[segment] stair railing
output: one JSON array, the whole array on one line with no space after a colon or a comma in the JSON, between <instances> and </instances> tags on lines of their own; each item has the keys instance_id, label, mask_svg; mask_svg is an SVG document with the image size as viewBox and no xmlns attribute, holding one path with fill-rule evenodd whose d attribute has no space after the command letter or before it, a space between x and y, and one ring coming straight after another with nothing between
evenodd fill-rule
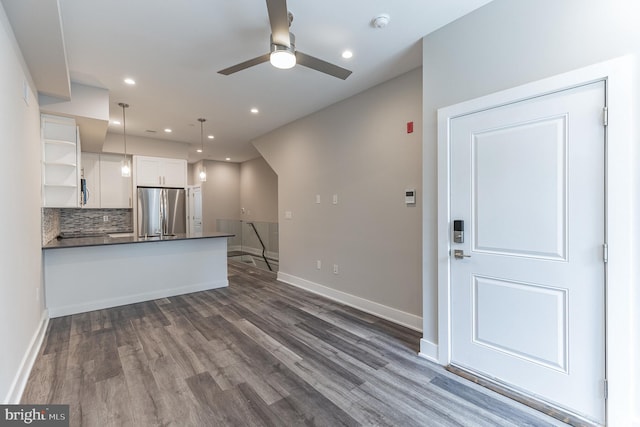
<instances>
[{"instance_id":1,"label":"stair railing","mask_svg":"<svg viewBox=\"0 0 640 427\"><path fill-rule=\"evenodd\" d=\"M257 230L256 225L252 222L247 222L247 224L251 226L257 237L262 247L262 257L266 264L269 270L270 271L274 271L273 270L265 254L266 248L260 235Z\"/></svg>"}]
</instances>

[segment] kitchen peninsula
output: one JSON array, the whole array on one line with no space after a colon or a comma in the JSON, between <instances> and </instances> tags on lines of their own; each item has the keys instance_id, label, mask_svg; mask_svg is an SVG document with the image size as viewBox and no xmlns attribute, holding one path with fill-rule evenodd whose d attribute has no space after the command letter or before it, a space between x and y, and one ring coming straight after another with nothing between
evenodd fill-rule
<instances>
[{"instance_id":1,"label":"kitchen peninsula","mask_svg":"<svg viewBox=\"0 0 640 427\"><path fill-rule=\"evenodd\" d=\"M228 286L227 271L227 238L234 235L214 232L148 238L131 236L108 236L54 240L43 246L44 276L47 309L50 317L57 317L182 294Z\"/></svg>"}]
</instances>

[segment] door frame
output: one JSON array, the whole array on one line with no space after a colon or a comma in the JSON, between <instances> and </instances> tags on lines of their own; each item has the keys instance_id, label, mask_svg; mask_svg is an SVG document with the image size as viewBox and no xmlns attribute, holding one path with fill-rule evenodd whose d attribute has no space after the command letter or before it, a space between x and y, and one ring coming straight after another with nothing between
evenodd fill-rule
<instances>
[{"instance_id":1,"label":"door frame","mask_svg":"<svg viewBox=\"0 0 640 427\"><path fill-rule=\"evenodd\" d=\"M451 360L451 344L450 251L451 235L449 222L450 212L450 121L457 117L602 80L606 82L606 102L609 113L608 125L605 129L606 150L605 155L605 229L608 246L608 261L605 267L605 368L608 384L608 398L606 402L606 418L609 425L629 425L640 426L640 413L634 413L633 401L640 396L640 378L633 379L634 367L631 361L640 359L640 348L634 346L633 335L638 336L640 327L632 327L639 324L640 314L633 314L633 279L640 277L640 267L634 267L633 259L640 259L640 250L633 243L639 236L640 227L632 221L640 204L640 196L638 192L640 172L632 166L638 154L633 147L640 125L634 125L633 117L639 112L637 104L640 100L633 83L640 58L633 56L625 56L450 106L438 109L438 161L438 237L437 254L438 264L438 363L448 366ZM635 375L640 377L640 370L636 370Z\"/></svg>"}]
</instances>

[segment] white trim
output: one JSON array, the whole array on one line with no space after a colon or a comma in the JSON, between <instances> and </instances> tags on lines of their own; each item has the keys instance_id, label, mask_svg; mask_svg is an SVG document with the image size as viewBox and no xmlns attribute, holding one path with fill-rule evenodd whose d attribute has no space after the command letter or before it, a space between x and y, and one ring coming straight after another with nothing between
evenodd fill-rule
<instances>
[{"instance_id":1,"label":"white trim","mask_svg":"<svg viewBox=\"0 0 640 427\"><path fill-rule=\"evenodd\" d=\"M449 144L450 122L453 118L505 104L599 80L606 80L609 113L608 134L606 225L609 251L607 269L607 296L606 305L607 357L606 368L609 387L609 397L607 401L607 424L614 426L631 425L636 414L633 404L640 396L634 396L634 381L640 381L631 377L633 362L639 360L638 350L629 347L637 333L633 308L634 263L638 256L638 249L632 245L631 231L635 230L634 216L639 196L633 191L637 185L633 162L633 148L636 131L633 124L637 95L634 91L634 78L637 56L626 56L451 106L438 110L438 324L439 364L449 364L451 355L450 338L450 325L449 262L449 189L450 161Z\"/></svg>"},{"instance_id":2,"label":"white trim","mask_svg":"<svg viewBox=\"0 0 640 427\"><path fill-rule=\"evenodd\" d=\"M42 313L38 326L31 339L27 350L24 355L19 368L6 396L4 400L5 404L19 404L23 394L28 379L43 342L48 325L49 317L46 308Z\"/></svg>"},{"instance_id":3,"label":"white trim","mask_svg":"<svg viewBox=\"0 0 640 427\"><path fill-rule=\"evenodd\" d=\"M416 331L422 331L422 317L418 316L353 295L282 272L278 272L277 279L282 282L303 289L376 316Z\"/></svg>"},{"instance_id":4,"label":"white trim","mask_svg":"<svg viewBox=\"0 0 640 427\"><path fill-rule=\"evenodd\" d=\"M258 248L249 247L243 246L233 246L228 248L228 252L235 251L243 252L243 255L249 255L258 257L262 258L262 250ZM278 262L279 253L277 252L265 251L265 256L270 260L268 261L273 261Z\"/></svg>"},{"instance_id":5,"label":"white trim","mask_svg":"<svg viewBox=\"0 0 640 427\"><path fill-rule=\"evenodd\" d=\"M228 246L228 252L237 251L242 251L242 245L236 245L232 246Z\"/></svg>"},{"instance_id":6,"label":"white trim","mask_svg":"<svg viewBox=\"0 0 640 427\"><path fill-rule=\"evenodd\" d=\"M196 292L227 287L229 284L228 280L220 281L208 282L176 288L170 288L120 297L97 300L85 303L54 307L49 307L49 313L51 318L93 311L108 308L136 303L174 296Z\"/></svg>"},{"instance_id":7,"label":"white trim","mask_svg":"<svg viewBox=\"0 0 640 427\"><path fill-rule=\"evenodd\" d=\"M419 356L438 364L438 345L423 338L420 341L420 349Z\"/></svg>"}]
</instances>

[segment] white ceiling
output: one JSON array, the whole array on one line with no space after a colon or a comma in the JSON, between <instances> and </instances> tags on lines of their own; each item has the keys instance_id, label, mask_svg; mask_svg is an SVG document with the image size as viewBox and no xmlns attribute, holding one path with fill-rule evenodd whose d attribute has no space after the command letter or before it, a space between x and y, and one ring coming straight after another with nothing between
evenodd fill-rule
<instances>
[{"instance_id":1,"label":"white ceiling","mask_svg":"<svg viewBox=\"0 0 640 427\"><path fill-rule=\"evenodd\" d=\"M204 158L194 150L201 144L198 117L206 117L205 134L215 134L215 140L205 139L205 158L220 160L229 157L234 161L243 161L259 156L249 141L274 129L420 66L422 62L421 37L485 4L491 0L288 0L288 9L295 15L291 30L296 36L296 49L352 70L353 74L344 81L301 66L288 70L279 70L265 63L229 76L220 75L216 71L268 52L270 30L265 0L90 0L59 0L64 38L71 80L78 83L105 88L110 91L110 118L119 120L122 114L118 102L131 104L127 112L127 134L191 143L189 162ZM370 20L380 13L388 13L392 19L385 29L374 29ZM341 54L347 48L355 53L351 60L342 59ZM122 80L130 76L138 83L129 87ZM122 133L121 127L110 125L109 132ZM256 106L261 112L255 116L248 111ZM162 132L167 127L174 131L170 134Z\"/></svg>"}]
</instances>

